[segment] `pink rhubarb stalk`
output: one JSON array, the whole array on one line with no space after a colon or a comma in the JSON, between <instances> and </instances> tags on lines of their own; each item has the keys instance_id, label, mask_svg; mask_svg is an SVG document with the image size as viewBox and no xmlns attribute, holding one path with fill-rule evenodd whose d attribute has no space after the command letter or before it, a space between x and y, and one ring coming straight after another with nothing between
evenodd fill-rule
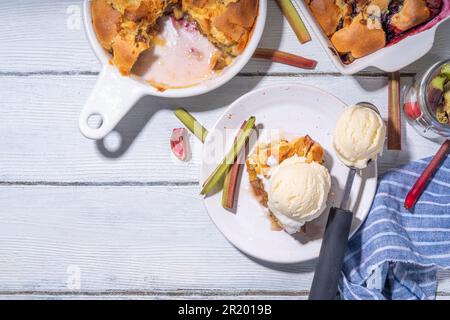
<instances>
[{"instance_id":1,"label":"pink rhubarb stalk","mask_svg":"<svg viewBox=\"0 0 450 320\"><path fill-rule=\"evenodd\" d=\"M263 59L269 60L275 62L289 65L304 69L313 69L317 66L317 61L292 54L282 51L264 48L257 48L253 56L254 58Z\"/></svg>"},{"instance_id":2,"label":"pink rhubarb stalk","mask_svg":"<svg viewBox=\"0 0 450 320\"><path fill-rule=\"evenodd\" d=\"M428 183L441 163L445 158L449 152L450 148L450 140L446 140L440 148L429 164L421 175L416 182L405 198L404 207L409 210L413 207L420 197Z\"/></svg>"},{"instance_id":3,"label":"pink rhubarb stalk","mask_svg":"<svg viewBox=\"0 0 450 320\"><path fill-rule=\"evenodd\" d=\"M222 196L222 206L228 210L232 210L234 206L235 200L235 196L238 188L238 181L240 172L242 165L240 162L240 155L244 152L245 154L245 147L237 156L236 160L231 166L225 177L224 182ZM236 141L243 132L242 131L248 121L244 121L234 141L235 144Z\"/></svg>"},{"instance_id":4,"label":"pink rhubarb stalk","mask_svg":"<svg viewBox=\"0 0 450 320\"><path fill-rule=\"evenodd\" d=\"M190 149L188 135L188 131L184 128L174 128L170 140L170 146L173 153L178 159L182 161L186 161L189 159L190 155Z\"/></svg>"}]
</instances>

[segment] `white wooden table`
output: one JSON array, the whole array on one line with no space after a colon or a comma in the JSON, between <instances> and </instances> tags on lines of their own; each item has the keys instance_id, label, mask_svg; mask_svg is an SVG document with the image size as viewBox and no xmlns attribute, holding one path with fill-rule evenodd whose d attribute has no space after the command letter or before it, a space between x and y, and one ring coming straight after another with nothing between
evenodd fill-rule
<instances>
[{"instance_id":1,"label":"white wooden table","mask_svg":"<svg viewBox=\"0 0 450 320\"><path fill-rule=\"evenodd\" d=\"M231 102L241 95L257 87L283 82L305 83L318 86L335 94L348 103L367 100L380 107L383 117L387 119L387 82L385 74L377 70L367 70L353 77L338 74L315 39L306 45L300 45L273 0L269 0L268 22L260 47L276 48L319 60L317 69L310 72L288 66L253 60L239 76L223 87L209 94L195 98L176 100L144 98L118 126L116 133L97 143L83 138L77 127L79 113L96 80L100 67L87 42L81 22L81 0L1 0L0 5L0 19L4 27L0 31L0 298L234 298L272 298L305 299L313 276L314 261L295 265L276 265L258 262L244 255L227 242L211 222L198 195L199 156L201 145L193 138L193 160L186 164L174 160L168 147L171 130L181 125L173 115L173 108L180 105L188 108L206 127L210 126ZM433 154L438 146L422 138L403 122L403 151L385 151L379 165L381 172L396 165ZM439 28L434 49L417 63L402 70L402 81L408 82L416 72L450 53L450 21ZM450 297L450 273L440 273L439 298Z\"/></svg>"}]
</instances>

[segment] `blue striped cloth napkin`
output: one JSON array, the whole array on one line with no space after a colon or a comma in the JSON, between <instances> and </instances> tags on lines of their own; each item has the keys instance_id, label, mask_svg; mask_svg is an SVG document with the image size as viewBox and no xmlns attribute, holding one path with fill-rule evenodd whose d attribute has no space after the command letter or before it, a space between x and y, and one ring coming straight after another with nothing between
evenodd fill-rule
<instances>
[{"instance_id":1,"label":"blue striped cloth napkin","mask_svg":"<svg viewBox=\"0 0 450 320\"><path fill-rule=\"evenodd\" d=\"M409 190L432 158L429 158L413 162L385 173L380 179L377 192L368 217L357 233L350 239L345 258L339 288L341 299L435 299L437 287L436 274L439 268L450 269L450 157L446 158L411 213L403 208L403 202Z\"/></svg>"}]
</instances>

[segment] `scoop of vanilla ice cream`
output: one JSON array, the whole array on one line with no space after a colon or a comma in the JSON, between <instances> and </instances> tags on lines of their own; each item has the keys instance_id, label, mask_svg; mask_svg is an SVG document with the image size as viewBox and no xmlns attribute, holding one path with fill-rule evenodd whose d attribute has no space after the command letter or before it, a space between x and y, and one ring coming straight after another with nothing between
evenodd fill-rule
<instances>
[{"instance_id":1,"label":"scoop of vanilla ice cream","mask_svg":"<svg viewBox=\"0 0 450 320\"><path fill-rule=\"evenodd\" d=\"M361 169L365 168L370 160L376 160L378 154L382 153L386 132L386 128L384 122L377 112L369 108L357 105L347 108L340 117L337 123L334 133L334 148L337 155L344 164Z\"/></svg>"},{"instance_id":2,"label":"scoop of vanilla ice cream","mask_svg":"<svg viewBox=\"0 0 450 320\"><path fill-rule=\"evenodd\" d=\"M289 234L298 232L305 223L314 219L320 215L326 207L326 202L331 186L331 179L327 168L315 162L307 163L305 158L294 156L282 162L270 178L268 193L268 207Z\"/></svg>"}]
</instances>

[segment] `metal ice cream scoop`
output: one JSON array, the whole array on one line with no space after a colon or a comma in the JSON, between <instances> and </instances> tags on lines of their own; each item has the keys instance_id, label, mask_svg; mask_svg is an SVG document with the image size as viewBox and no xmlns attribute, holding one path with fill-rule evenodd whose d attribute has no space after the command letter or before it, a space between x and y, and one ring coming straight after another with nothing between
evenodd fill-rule
<instances>
[{"instance_id":1,"label":"metal ice cream scoop","mask_svg":"<svg viewBox=\"0 0 450 320\"><path fill-rule=\"evenodd\" d=\"M333 207L330 210L318 260L316 267L309 298L311 300L333 300L337 298L338 284L343 263L343 260L349 236L353 215L350 205L350 194L355 176L357 170L362 170L354 167L348 166L350 170L347 178L342 199L339 208ZM356 105L369 108L375 111L379 114L379 110L373 104L366 102L361 102Z\"/></svg>"}]
</instances>

